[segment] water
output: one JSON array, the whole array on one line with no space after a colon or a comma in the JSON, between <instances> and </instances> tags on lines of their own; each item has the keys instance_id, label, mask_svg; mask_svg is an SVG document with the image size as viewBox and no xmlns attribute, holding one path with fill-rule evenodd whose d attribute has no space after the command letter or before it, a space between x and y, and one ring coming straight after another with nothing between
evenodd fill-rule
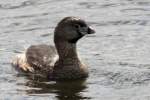
<instances>
[{"instance_id":1,"label":"water","mask_svg":"<svg viewBox=\"0 0 150 100\"><path fill-rule=\"evenodd\" d=\"M150 30L150 0L79 0L1 0L0 5L0 52L0 100L150 100ZM88 21L88 23L92 25L96 31L96 34L92 36L88 36L79 41L78 46L78 50L83 61L89 65L90 75L88 79L84 81L58 83L54 82L42 82L29 79L24 76L18 76L16 71L12 69L10 62L13 56L21 52L31 44L39 44L43 43L48 44L53 44L53 32L54 28L59 21L66 16L79 16Z\"/></svg>"}]
</instances>

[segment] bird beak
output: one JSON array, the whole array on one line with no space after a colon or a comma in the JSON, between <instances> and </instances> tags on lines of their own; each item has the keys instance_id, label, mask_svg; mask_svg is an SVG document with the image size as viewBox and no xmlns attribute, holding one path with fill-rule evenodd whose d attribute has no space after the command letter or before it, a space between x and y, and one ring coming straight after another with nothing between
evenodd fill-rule
<instances>
[{"instance_id":1,"label":"bird beak","mask_svg":"<svg viewBox=\"0 0 150 100\"><path fill-rule=\"evenodd\" d=\"M94 34L95 32L95 31L92 27L88 27L88 34Z\"/></svg>"}]
</instances>

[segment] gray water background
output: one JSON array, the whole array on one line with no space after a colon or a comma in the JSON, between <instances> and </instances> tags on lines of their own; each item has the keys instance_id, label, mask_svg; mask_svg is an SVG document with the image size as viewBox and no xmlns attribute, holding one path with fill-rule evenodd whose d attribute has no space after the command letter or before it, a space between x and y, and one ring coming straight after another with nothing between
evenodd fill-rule
<instances>
[{"instance_id":1,"label":"gray water background","mask_svg":"<svg viewBox=\"0 0 150 100\"><path fill-rule=\"evenodd\" d=\"M150 100L150 0L0 0L0 100ZM53 31L55 26L62 18L68 16L77 16L81 17L87 21L96 31L95 35L85 37L78 42L78 50L80 55L83 60L89 67L90 75L88 79L83 83L77 82L63 83L49 82L40 82L31 80L26 77L22 76L18 76L16 71L12 67L10 63L11 59L17 54L24 50L32 44L39 44L43 43L48 44L53 44Z\"/></svg>"}]
</instances>

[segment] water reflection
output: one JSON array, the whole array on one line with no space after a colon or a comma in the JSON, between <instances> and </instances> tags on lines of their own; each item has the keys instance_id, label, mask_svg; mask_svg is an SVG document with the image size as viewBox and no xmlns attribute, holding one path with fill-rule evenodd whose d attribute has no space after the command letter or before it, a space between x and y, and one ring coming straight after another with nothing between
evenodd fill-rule
<instances>
[{"instance_id":1,"label":"water reflection","mask_svg":"<svg viewBox=\"0 0 150 100\"><path fill-rule=\"evenodd\" d=\"M84 92L87 87L86 84L86 80L71 81L63 82L53 82L55 81L49 82L39 82L36 80L29 80L25 85L33 89L26 90L27 94L30 95L46 94L50 93L56 95L56 98L59 100L76 100L91 99L87 97L85 97L83 96L82 92Z\"/></svg>"}]
</instances>

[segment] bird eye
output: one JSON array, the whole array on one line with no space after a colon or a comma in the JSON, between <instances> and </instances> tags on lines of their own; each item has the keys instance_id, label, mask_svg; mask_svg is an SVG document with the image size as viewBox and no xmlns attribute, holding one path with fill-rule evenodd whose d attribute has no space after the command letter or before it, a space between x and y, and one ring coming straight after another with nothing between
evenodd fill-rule
<instances>
[{"instance_id":1,"label":"bird eye","mask_svg":"<svg viewBox=\"0 0 150 100\"><path fill-rule=\"evenodd\" d=\"M75 25L74 24L75 28L80 28L80 25L76 24Z\"/></svg>"}]
</instances>

